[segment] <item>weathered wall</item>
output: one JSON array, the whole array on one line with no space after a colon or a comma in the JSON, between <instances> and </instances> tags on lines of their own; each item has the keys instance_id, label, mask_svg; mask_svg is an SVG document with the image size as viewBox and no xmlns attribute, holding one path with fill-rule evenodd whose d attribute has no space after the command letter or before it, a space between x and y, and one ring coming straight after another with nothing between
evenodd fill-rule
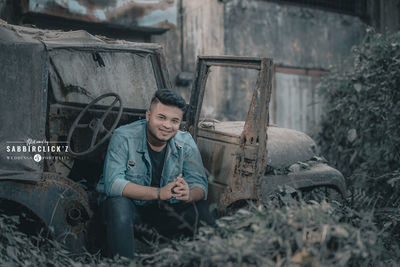
<instances>
[{"instance_id":1,"label":"weathered wall","mask_svg":"<svg viewBox=\"0 0 400 267\"><path fill-rule=\"evenodd\" d=\"M171 80L176 81L178 75L182 74L193 77L197 55L220 55L224 54L224 28L223 24L224 18L224 4L214 0L204 0L200 1L186 0L178 0L178 6L177 27L175 27L163 35L152 37L152 41L160 43L164 46ZM216 101L220 100L222 92L218 92L217 88L223 88L222 79L216 79L222 76L219 69L215 69L208 82L208 86L213 87L206 96L207 101L212 105L217 105ZM189 101L190 95L190 86L182 86L178 84L174 85L187 101Z\"/></svg>"},{"instance_id":2,"label":"weathered wall","mask_svg":"<svg viewBox=\"0 0 400 267\"><path fill-rule=\"evenodd\" d=\"M184 61L183 68L186 71L194 71L197 55L220 55L224 54L224 14L223 3L213 0L194 1L188 0L183 0L183 48ZM216 111L214 107L218 106L218 102L223 96L224 92L223 79L218 79L223 76L221 69L215 68L207 83L207 88L212 88L205 96L205 102L209 105L204 108L209 111L202 116L208 116Z\"/></svg>"},{"instance_id":3,"label":"weathered wall","mask_svg":"<svg viewBox=\"0 0 400 267\"><path fill-rule=\"evenodd\" d=\"M185 55L185 62L184 69L193 69L197 55L212 54L221 54L224 50L224 4L215 0L205 0L201 1L183 0L183 24L184 40L183 51Z\"/></svg>"},{"instance_id":4,"label":"weathered wall","mask_svg":"<svg viewBox=\"0 0 400 267\"><path fill-rule=\"evenodd\" d=\"M164 54L166 58L169 75L171 81L173 85L176 77L181 71L181 50L180 46L181 32L179 29L180 23L178 20L178 25L170 30L161 35L153 35L151 38L151 42L153 42L161 44L164 50Z\"/></svg>"},{"instance_id":5,"label":"weathered wall","mask_svg":"<svg viewBox=\"0 0 400 267\"><path fill-rule=\"evenodd\" d=\"M346 58L352 45L359 43L364 33L365 26L359 18L320 10L288 5L281 5L266 1L254 1L234 0L227 3L225 9L225 36L226 52L230 54L273 57L276 62L284 65L311 68L326 68L331 64L340 63Z\"/></svg>"},{"instance_id":6,"label":"weathered wall","mask_svg":"<svg viewBox=\"0 0 400 267\"><path fill-rule=\"evenodd\" d=\"M368 23L378 31L383 33L388 32L400 31L400 0L367 0L367 11Z\"/></svg>"},{"instance_id":7,"label":"weathered wall","mask_svg":"<svg viewBox=\"0 0 400 267\"><path fill-rule=\"evenodd\" d=\"M229 55L267 57L272 57L277 64L300 68L326 69L332 64L340 64L349 55L351 47L361 42L366 26L359 18L320 10L288 5L280 5L272 2L255 0L251 1L240 0L224 1L208 0L200 3L193 1L184 1L185 10L184 43L183 56L185 60L184 69L193 71L194 62L197 55ZM320 102L315 88L319 77L304 77L300 75L288 74L282 75L276 74L276 93L273 100L275 107L275 117L271 118L273 122L283 126L308 132L312 131L319 119L321 106L311 107L316 103ZM249 74L245 72L237 72L226 80L220 75L214 75L209 87L212 92L204 104L204 108L212 112L217 119L244 119L247 111L251 95L242 88ZM223 20L218 16L223 12ZM217 26L222 25L222 30Z\"/></svg>"},{"instance_id":8,"label":"weathered wall","mask_svg":"<svg viewBox=\"0 0 400 267\"><path fill-rule=\"evenodd\" d=\"M275 122L282 127L293 128L307 132L311 134L318 130L318 124L320 116L322 112L322 104L316 87L320 80L319 76L301 75L282 73L276 72L276 94L272 96L275 103L271 106L275 109L271 112L271 122Z\"/></svg>"},{"instance_id":9,"label":"weathered wall","mask_svg":"<svg viewBox=\"0 0 400 267\"><path fill-rule=\"evenodd\" d=\"M252 1L234 0L227 3L225 7L225 50L227 54L248 56L267 57L272 57L277 64L299 68L327 69L331 64L341 64L349 54L352 46L359 43L362 39L366 26L359 18L320 10L288 5L282 5L265 1ZM272 100L275 109L271 121L282 126L312 133L318 123L321 113L321 105L316 86L320 77L291 74L284 74L276 73L276 90ZM233 76L228 84L237 84L244 76ZM237 101L237 106L244 110L244 106ZM228 113L240 112L238 110L233 110Z\"/></svg>"}]
</instances>

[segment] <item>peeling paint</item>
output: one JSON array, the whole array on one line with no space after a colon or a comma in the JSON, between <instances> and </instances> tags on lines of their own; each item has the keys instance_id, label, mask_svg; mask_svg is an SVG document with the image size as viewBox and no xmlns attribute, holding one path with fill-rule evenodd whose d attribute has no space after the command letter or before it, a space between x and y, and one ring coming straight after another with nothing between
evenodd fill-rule
<instances>
[{"instance_id":1,"label":"peeling paint","mask_svg":"<svg viewBox=\"0 0 400 267\"><path fill-rule=\"evenodd\" d=\"M81 5L76 1L69 0L68 3L68 8L71 13L80 14L85 15L83 14L87 14L87 9L83 6Z\"/></svg>"},{"instance_id":2,"label":"peeling paint","mask_svg":"<svg viewBox=\"0 0 400 267\"><path fill-rule=\"evenodd\" d=\"M160 3L163 1L161 0L135 0L137 1L133 1L137 3L148 4L155 4Z\"/></svg>"},{"instance_id":3,"label":"peeling paint","mask_svg":"<svg viewBox=\"0 0 400 267\"><path fill-rule=\"evenodd\" d=\"M107 19L107 18L104 11L99 9L95 10L93 10L93 13L96 18L102 21L106 21Z\"/></svg>"},{"instance_id":4,"label":"peeling paint","mask_svg":"<svg viewBox=\"0 0 400 267\"><path fill-rule=\"evenodd\" d=\"M41 12L45 10L45 5L46 7L45 3L48 1L34 0L30 0L29 3L29 10L32 11Z\"/></svg>"},{"instance_id":5,"label":"peeling paint","mask_svg":"<svg viewBox=\"0 0 400 267\"><path fill-rule=\"evenodd\" d=\"M117 0L116 5L115 7L118 8L122 8L122 7L127 5L131 3L133 3L136 1L134 0Z\"/></svg>"},{"instance_id":6,"label":"peeling paint","mask_svg":"<svg viewBox=\"0 0 400 267\"><path fill-rule=\"evenodd\" d=\"M174 6L167 9L163 11L159 10L154 11L151 13L143 17L138 19L138 24L144 26L149 26L163 22L168 21L168 22L174 24L172 25L177 25L177 11L176 2L175 0L174 5Z\"/></svg>"},{"instance_id":7,"label":"peeling paint","mask_svg":"<svg viewBox=\"0 0 400 267\"><path fill-rule=\"evenodd\" d=\"M29 12L45 14L55 16L93 22L108 22L125 27L133 25L148 27L172 28L177 25L177 14L178 10L177 6L178 0L126 0L104 1L99 2L82 0L29 0Z\"/></svg>"}]
</instances>

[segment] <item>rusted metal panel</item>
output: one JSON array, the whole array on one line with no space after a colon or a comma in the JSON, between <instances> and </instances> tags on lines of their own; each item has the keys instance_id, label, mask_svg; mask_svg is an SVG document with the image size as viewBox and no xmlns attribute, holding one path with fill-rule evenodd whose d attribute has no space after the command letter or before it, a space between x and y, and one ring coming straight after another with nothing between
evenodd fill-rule
<instances>
[{"instance_id":1,"label":"rusted metal panel","mask_svg":"<svg viewBox=\"0 0 400 267\"><path fill-rule=\"evenodd\" d=\"M199 136L197 142L203 160L203 164L210 174L209 179L217 183L227 186L231 180L232 174L232 163L235 157L235 153L237 149L237 144L232 144L219 142L215 140L206 138Z\"/></svg>"},{"instance_id":2,"label":"rusted metal panel","mask_svg":"<svg viewBox=\"0 0 400 267\"><path fill-rule=\"evenodd\" d=\"M173 28L177 26L177 4L178 0L153 0L149 1L139 0L94 1L78 0L30 0L27 9L28 12L54 16L83 21L101 23L110 23L124 27L128 27L133 25L147 27Z\"/></svg>"},{"instance_id":3,"label":"rusted metal panel","mask_svg":"<svg viewBox=\"0 0 400 267\"><path fill-rule=\"evenodd\" d=\"M261 199L261 182L266 166L267 148L267 130L269 118L269 104L272 86L273 69L273 63L271 59L261 58L251 58L226 56L214 57L208 57L198 57L197 70L192 90L187 128L191 133L195 140L200 140L199 135L199 120L204 93L208 74L211 67L216 66L244 68L250 68L259 70L259 73L246 121L244 125L243 130L240 134L239 141L232 150L229 156L223 159L231 164L229 176L224 180L219 177L217 182L222 182L227 184L224 195L219 198L219 208L224 209L236 201L246 199Z\"/></svg>"},{"instance_id":4,"label":"rusted metal panel","mask_svg":"<svg viewBox=\"0 0 400 267\"><path fill-rule=\"evenodd\" d=\"M264 59L261 59L259 75L248 114L241 137L242 142L240 146L243 154L237 157L237 161L238 165L234 167L234 173L233 180L236 180L235 187L237 188L232 188L232 194L227 193L225 197L225 205L228 205L238 200L243 199L240 190L243 185L248 187L248 191L252 191L252 198L261 199L261 182L267 163L267 130L269 122L269 103L271 95L272 85L272 81L274 73L273 63L272 59ZM256 156L254 160L246 156L246 145L257 145L257 151L253 154ZM241 169L245 168L245 165L251 165L253 173L247 173L242 171ZM251 183L248 185L244 183L237 183L242 181L242 177L248 175ZM227 191L229 193L229 186Z\"/></svg>"}]
</instances>

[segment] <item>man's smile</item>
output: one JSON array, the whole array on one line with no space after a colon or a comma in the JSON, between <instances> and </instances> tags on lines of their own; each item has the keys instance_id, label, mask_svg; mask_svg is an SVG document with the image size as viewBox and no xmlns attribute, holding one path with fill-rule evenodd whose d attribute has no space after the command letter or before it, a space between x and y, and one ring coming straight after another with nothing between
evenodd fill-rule
<instances>
[{"instance_id":1,"label":"man's smile","mask_svg":"<svg viewBox=\"0 0 400 267\"><path fill-rule=\"evenodd\" d=\"M169 134L173 132L171 130L167 130L159 129L160 132L164 134Z\"/></svg>"}]
</instances>

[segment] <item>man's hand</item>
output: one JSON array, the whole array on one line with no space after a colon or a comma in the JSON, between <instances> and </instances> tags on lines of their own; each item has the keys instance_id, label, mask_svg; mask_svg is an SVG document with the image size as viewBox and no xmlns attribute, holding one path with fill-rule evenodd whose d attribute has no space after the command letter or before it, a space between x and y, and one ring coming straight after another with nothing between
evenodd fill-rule
<instances>
[{"instance_id":1,"label":"man's hand","mask_svg":"<svg viewBox=\"0 0 400 267\"><path fill-rule=\"evenodd\" d=\"M196 187L189 189L189 186L183 178L181 173L174 181L166 185L160 189L160 200L169 200L172 198L183 201L188 202L192 202L199 201L204 199L204 191L202 188ZM128 183L123 190L122 195L130 198L136 200L142 200L146 201L151 200L157 200L158 196L158 188L154 187L144 186L133 183Z\"/></svg>"},{"instance_id":2,"label":"man's hand","mask_svg":"<svg viewBox=\"0 0 400 267\"><path fill-rule=\"evenodd\" d=\"M177 199L177 200L188 201L192 201L190 194L189 186L186 181L182 178L182 174L181 174L173 181L177 184L176 185L173 189L173 197Z\"/></svg>"},{"instance_id":3,"label":"man's hand","mask_svg":"<svg viewBox=\"0 0 400 267\"><path fill-rule=\"evenodd\" d=\"M176 179L173 182L169 183L160 189L160 200L168 200L174 197L173 191L172 189L177 186Z\"/></svg>"}]
</instances>

